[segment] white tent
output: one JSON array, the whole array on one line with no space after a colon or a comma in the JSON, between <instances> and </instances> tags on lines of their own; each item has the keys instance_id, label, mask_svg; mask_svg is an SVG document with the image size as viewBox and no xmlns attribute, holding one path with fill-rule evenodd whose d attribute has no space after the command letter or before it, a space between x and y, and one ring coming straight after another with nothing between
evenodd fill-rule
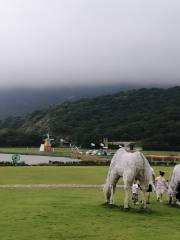
<instances>
[{"instance_id":1,"label":"white tent","mask_svg":"<svg viewBox=\"0 0 180 240\"><path fill-rule=\"evenodd\" d=\"M44 144L41 144L40 147L39 151L42 152L44 152L45 151Z\"/></svg>"}]
</instances>

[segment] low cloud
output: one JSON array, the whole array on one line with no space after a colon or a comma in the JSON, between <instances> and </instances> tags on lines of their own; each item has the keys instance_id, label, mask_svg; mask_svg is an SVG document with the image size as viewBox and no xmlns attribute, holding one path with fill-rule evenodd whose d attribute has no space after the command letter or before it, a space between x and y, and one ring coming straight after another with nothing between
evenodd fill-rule
<instances>
[{"instance_id":1,"label":"low cloud","mask_svg":"<svg viewBox=\"0 0 180 240\"><path fill-rule=\"evenodd\" d=\"M0 87L8 87L31 86L36 87L43 86L63 86L86 85L117 83L167 85L179 85L180 71L179 65L180 57L180 50L179 46L180 38L180 30L179 26L180 18L180 2L177 0L172 1L166 0L153 0L149 1L139 0L67 0L56 0L52 1L48 0L32 0L28 1L20 0L2 0L0 8L0 33L1 37L0 46Z\"/></svg>"}]
</instances>

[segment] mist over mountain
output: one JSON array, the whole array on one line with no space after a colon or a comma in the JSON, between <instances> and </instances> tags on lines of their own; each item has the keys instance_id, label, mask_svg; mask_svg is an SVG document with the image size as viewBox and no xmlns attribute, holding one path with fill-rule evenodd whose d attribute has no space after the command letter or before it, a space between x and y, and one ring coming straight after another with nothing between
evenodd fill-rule
<instances>
[{"instance_id":1,"label":"mist over mountain","mask_svg":"<svg viewBox=\"0 0 180 240\"><path fill-rule=\"evenodd\" d=\"M88 86L67 87L47 88L24 88L0 89L0 118L11 116L22 116L32 112L39 109L48 107L49 106L59 104L65 101L74 101L83 98L90 98L102 95L110 94L115 93L122 90L126 90L140 87L138 86L128 85L124 85L120 85Z\"/></svg>"}]
</instances>

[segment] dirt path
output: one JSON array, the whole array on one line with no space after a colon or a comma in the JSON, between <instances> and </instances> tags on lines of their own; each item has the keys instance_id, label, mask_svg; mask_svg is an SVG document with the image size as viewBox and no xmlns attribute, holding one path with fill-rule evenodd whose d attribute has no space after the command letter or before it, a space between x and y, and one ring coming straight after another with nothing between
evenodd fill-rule
<instances>
[{"instance_id":1,"label":"dirt path","mask_svg":"<svg viewBox=\"0 0 180 240\"><path fill-rule=\"evenodd\" d=\"M103 185L86 184L4 184L2 185L1 183L0 188L103 188ZM118 185L117 187L123 187L122 185Z\"/></svg>"}]
</instances>

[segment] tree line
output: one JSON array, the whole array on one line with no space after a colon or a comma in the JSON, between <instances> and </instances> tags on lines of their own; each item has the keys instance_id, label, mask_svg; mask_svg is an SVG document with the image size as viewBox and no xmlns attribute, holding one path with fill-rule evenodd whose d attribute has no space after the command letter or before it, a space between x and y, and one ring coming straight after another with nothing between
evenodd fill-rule
<instances>
[{"instance_id":1,"label":"tree line","mask_svg":"<svg viewBox=\"0 0 180 240\"><path fill-rule=\"evenodd\" d=\"M63 138L71 141L77 145L88 148L91 142L97 143L101 142L103 138L107 138L111 141L135 141L146 149L173 150L180 150L180 87L165 89L158 89L158 88L123 91L116 94L103 96L90 99L84 99L74 102L66 102L59 105L36 111L24 117L11 117L0 120L0 146L38 146L43 138L43 134L48 132L56 138L55 144L58 144L59 139Z\"/></svg>"}]
</instances>

